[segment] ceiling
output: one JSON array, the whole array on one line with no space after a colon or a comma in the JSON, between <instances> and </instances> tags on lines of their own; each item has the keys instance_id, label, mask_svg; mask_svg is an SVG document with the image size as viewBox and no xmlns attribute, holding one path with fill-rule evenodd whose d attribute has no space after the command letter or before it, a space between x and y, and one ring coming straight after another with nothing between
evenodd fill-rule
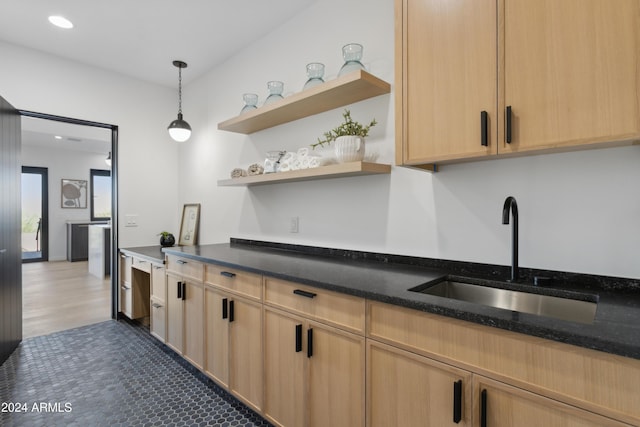
<instances>
[{"instance_id":1,"label":"ceiling","mask_svg":"<svg viewBox=\"0 0 640 427\"><path fill-rule=\"evenodd\" d=\"M107 1L89 0L0 0L0 40L92 66L116 72L156 84L172 88L177 86L177 69L171 63L177 59L189 64L182 74L185 85L222 63L237 52L270 32L318 0L111 0ZM62 149L67 149L108 153L110 145L110 131L38 119L22 118L23 143L29 145L48 145L54 143ZM73 22L75 28L68 30L57 28L48 22L49 15L62 15ZM53 140L54 135L61 135L63 140Z\"/></svg>"},{"instance_id":2,"label":"ceiling","mask_svg":"<svg viewBox=\"0 0 640 427\"><path fill-rule=\"evenodd\" d=\"M177 86L177 70L172 64L172 60L182 60L189 65L183 72L183 83L187 84L226 60L238 51L262 37L313 3L317 0L71 0L0 0L0 40L123 74L168 87ZM66 30L55 27L48 22L49 15L62 15L73 22L75 28Z\"/></svg>"},{"instance_id":3,"label":"ceiling","mask_svg":"<svg viewBox=\"0 0 640 427\"><path fill-rule=\"evenodd\" d=\"M23 116L21 120L22 130L22 144L29 146L53 148L57 150L66 150L79 151L104 154L106 156L111 150L111 131L110 129L79 125Z\"/></svg>"}]
</instances>

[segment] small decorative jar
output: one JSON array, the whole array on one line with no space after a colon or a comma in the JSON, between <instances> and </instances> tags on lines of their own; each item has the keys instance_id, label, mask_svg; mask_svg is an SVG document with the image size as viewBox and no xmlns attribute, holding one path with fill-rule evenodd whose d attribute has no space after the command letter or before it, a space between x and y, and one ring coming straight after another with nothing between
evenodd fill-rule
<instances>
[{"instance_id":1,"label":"small decorative jar","mask_svg":"<svg viewBox=\"0 0 640 427\"><path fill-rule=\"evenodd\" d=\"M345 62L338 74L338 77L342 76L356 70L363 70L365 69L364 65L360 62L362 58L363 52L363 45L355 43L351 43L343 46L342 51L343 58Z\"/></svg>"},{"instance_id":2,"label":"small decorative jar","mask_svg":"<svg viewBox=\"0 0 640 427\"><path fill-rule=\"evenodd\" d=\"M267 105L280 100L284 98L282 95L284 84L280 81L269 81L267 84L269 94L265 101L263 105Z\"/></svg>"},{"instance_id":3,"label":"small decorative jar","mask_svg":"<svg viewBox=\"0 0 640 427\"><path fill-rule=\"evenodd\" d=\"M323 79L325 67L322 63L315 62L307 64L306 69L308 79L303 88L305 90L318 85L324 83Z\"/></svg>"},{"instance_id":4,"label":"small decorative jar","mask_svg":"<svg viewBox=\"0 0 640 427\"><path fill-rule=\"evenodd\" d=\"M243 99L245 103L245 104L240 113L241 114L257 109L258 95L253 93L247 93L243 94Z\"/></svg>"},{"instance_id":5,"label":"small decorative jar","mask_svg":"<svg viewBox=\"0 0 640 427\"><path fill-rule=\"evenodd\" d=\"M174 245L175 243L175 238L173 234L167 232L164 232L160 233L160 243L162 247L170 247Z\"/></svg>"},{"instance_id":6,"label":"small decorative jar","mask_svg":"<svg viewBox=\"0 0 640 427\"><path fill-rule=\"evenodd\" d=\"M348 135L336 138L334 142L335 146L335 151L336 157L339 163L361 161L364 159L365 151L365 142L364 137Z\"/></svg>"}]
</instances>

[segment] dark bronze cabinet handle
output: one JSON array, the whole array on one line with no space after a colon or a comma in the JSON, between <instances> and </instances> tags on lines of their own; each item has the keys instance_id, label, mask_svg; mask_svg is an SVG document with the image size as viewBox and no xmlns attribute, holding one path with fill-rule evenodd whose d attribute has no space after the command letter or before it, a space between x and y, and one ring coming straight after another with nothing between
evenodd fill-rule
<instances>
[{"instance_id":1,"label":"dark bronze cabinet handle","mask_svg":"<svg viewBox=\"0 0 640 427\"><path fill-rule=\"evenodd\" d=\"M481 427L487 427L487 390L483 389L481 393L481 419L480 421Z\"/></svg>"},{"instance_id":2,"label":"dark bronze cabinet handle","mask_svg":"<svg viewBox=\"0 0 640 427\"><path fill-rule=\"evenodd\" d=\"M186 300L186 282L182 282L182 300Z\"/></svg>"},{"instance_id":3,"label":"dark bronze cabinet handle","mask_svg":"<svg viewBox=\"0 0 640 427\"><path fill-rule=\"evenodd\" d=\"M298 289L297 289L293 291L294 294L302 296L309 298L314 298L317 294L311 292L305 291Z\"/></svg>"},{"instance_id":4,"label":"dark bronze cabinet handle","mask_svg":"<svg viewBox=\"0 0 640 427\"><path fill-rule=\"evenodd\" d=\"M301 352L302 350L302 324L297 324L295 330L295 352Z\"/></svg>"},{"instance_id":5,"label":"dark bronze cabinet handle","mask_svg":"<svg viewBox=\"0 0 640 427\"><path fill-rule=\"evenodd\" d=\"M461 421L462 417L462 380L457 380L459 381L454 382L453 393L454 393L453 400L453 422L457 424Z\"/></svg>"},{"instance_id":6,"label":"dark bronze cabinet handle","mask_svg":"<svg viewBox=\"0 0 640 427\"><path fill-rule=\"evenodd\" d=\"M488 147L488 115L487 111L481 111L481 145L486 147L487 145Z\"/></svg>"},{"instance_id":7,"label":"dark bronze cabinet handle","mask_svg":"<svg viewBox=\"0 0 640 427\"><path fill-rule=\"evenodd\" d=\"M176 261L177 263L182 265L187 264L187 261L182 260L178 260Z\"/></svg>"},{"instance_id":8,"label":"dark bronze cabinet handle","mask_svg":"<svg viewBox=\"0 0 640 427\"><path fill-rule=\"evenodd\" d=\"M234 301L232 300L230 301L229 302L229 322L233 322L235 319Z\"/></svg>"},{"instance_id":9,"label":"dark bronze cabinet handle","mask_svg":"<svg viewBox=\"0 0 640 427\"><path fill-rule=\"evenodd\" d=\"M512 107L507 105L505 114L506 118L506 135L505 137L506 143L510 144L512 141Z\"/></svg>"},{"instance_id":10,"label":"dark bronze cabinet handle","mask_svg":"<svg viewBox=\"0 0 640 427\"><path fill-rule=\"evenodd\" d=\"M309 328L307 332L307 357L310 358L313 356L313 329Z\"/></svg>"},{"instance_id":11,"label":"dark bronze cabinet handle","mask_svg":"<svg viewBox=\"0 0 640 427\"><path fill-rule=\"evenodd\" d=\"M226 271L222 271L221 273L220 271L220 275L230 278L232 278L236 276L236 274L231 272Z\"/></svg>"},{"instance_id":12,"label":"dark bronze cabinet handle","mask_svg":"<svg viewBox=\"0 0 640 427\"><path fill-rule=\"evenodd\" d=\"M227 298L223 298L222 303L222 319L227 319L228 317L228 300Z\"/></svg>"},{"instance_id":13,"label":"dark bronze cabinet handle","mask_svg":"<svg viewBox=\"0 0 640 427\"><path fill-rule=\"evenodd\" d=\"M177 298L179 299L183 299L182 294L182 282L177 281Z\"/></svg>"}]
</instances>

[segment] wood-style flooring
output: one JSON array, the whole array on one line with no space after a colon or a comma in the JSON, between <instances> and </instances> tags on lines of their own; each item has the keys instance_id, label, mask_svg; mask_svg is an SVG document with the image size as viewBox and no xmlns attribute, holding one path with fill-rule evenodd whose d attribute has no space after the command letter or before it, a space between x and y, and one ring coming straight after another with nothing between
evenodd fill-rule
<instances>
[{"instance_id":1,"label":"wood-style flooring","mask_svg":"<svg viewBox=\"0 0 640 427\"><path fill-rule=\"evenodd\" d=\"M111 311L111 291L110 278L101 279L88 274L88 262L76 262L59 261L55 262L44 262L26 263L22 265L23 329L23 338L38 336L100 322L110 319Z\"/></svg>"}]
</instances>

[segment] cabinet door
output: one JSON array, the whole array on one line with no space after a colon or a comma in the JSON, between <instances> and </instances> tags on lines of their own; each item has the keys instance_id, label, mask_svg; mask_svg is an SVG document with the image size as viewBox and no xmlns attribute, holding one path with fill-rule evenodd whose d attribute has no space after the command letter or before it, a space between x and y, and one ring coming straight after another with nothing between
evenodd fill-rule
<instances>
[{"instance_id":1,"label":"cabinet door","mask_svg":"<svg viewBox=\"0 0 640 427\"><path fill-rule=\"evenodd\" d=\"M262 308L260 304L253 303L242 298L232 297L229 301L230 306L229 315L229 345L230 367L229 390L248 404L252 406L254 410L261 412L263 399L263 371L262 367L263 359L262 334Z\"/></svg>"},{"instance_id":2,"label":"cabinet door","mask_svg":"<svg viewBox=\"0 0 640 427\"><path fill-rule=\"evenodd\" d=\"M370 427L399 426L411 427L416 426L471 426L471 372L464 371L406 351L368 340L367 345L367 368L368 400L367 404Z\"/></svg>"},{"instance_id":3,"label":"cabinet door","mask_svg":"<svg viewBox=\"0 0 640 427\"><path fill-rule=\"evenodd\" d=\"M183 319L184 313L182 296L182 282L179 277L171 275L167 275L167 298L166 302L167 310L167 345L180 354L183 352L183 328L184 324Z\"/></svg>"},{"instance_id":4,"label":"cabinet door","mask_svg":"<svg viewBox=\"0 0 640 427\"><path fill-rule=\"evenodd\" d=\"M303 352L306 341L303 331L304 323L301 319L279 312L265 308L264 313L264 347L265 391L264 414L269 421L280 426L303 426L305 418L304 413L304 373L306 354L306 348ZM296 346L297 337L300 345ZM299 330L301 336L296 336Z\"/></svg>"},{"instance_id":5,"label":"cabinet door","mask_svg":"<svg viewBox=\"0 0 640 427\"><path fill-rule=\"evenodd\" d=\"M204 287L202 283L197 283L186 281L184 288L185 295L183 296L184 304L184 357L196 367L202 369L204 362Z\"/></svg>"},{"instance_id":6,"label":"cabinet door","mask_svg":"<svg viewBox=\"0 0 640 427\"><path fill-rule=\"evenodd\" d=\"M309 370L308 382L308 404L309 426L355 427L364 426L365 382L365 338L335 328L327 327L315 322L309 322L307 336L313 343L307 342L307 347L311 347L311 352L307 354Z\"/></svg>"},{"instance_id":7,"label":"cabinet door","mask_svg":"<svg viewBox=\"0 0 640 427\"><path fill-rule=\"evenodd\" d=\"M563 427L589 427L622 426L626 425L590 412L517 388L479 376L474 376L474 383L475 388L474 393L477 397L478 405L476 426L484 425L494 427L510 427L515 426L546 427L552 426Z\"/></svg>"},{"instance_id":8,"label":"cabinet door","mask_svg":"<svg viewBox=\"0 0 640 427\"><path fill-rule=\"evenodd\" d=\"M407 165L428 163L454 159L478 157L497 152L496 116L497 104L497 79L496 75L497 47L496 0L396 0L397 22L403 23L396 31L396 83L398 100L396 98L397 163ZM481 111L486 111L487 146L482 145Z\"/></svg>"},{"instance_id":9,"label":"cabinet door","mask_svg":"<svg viewBox=\"0 0 640 427\"><path fill-rule=\"evenodd\" d=\"M150 323L150 333L164 343L166 340L166 309L165 302L152 296L150 299L151 304Z\"/></svg>"},{"instance_id":10,"label":"cabinet door","mask_svg":"<svg viewBox=\"0 0 640 427\"><path fill-rule=\"evenodd\" d=\"M509 152L562 147L601 142L634 139L640 134L640 106L637 101L639 90L638 62L640 25L640 3L636 0L504 0L504 80L505 106L512 106L512 143L506 145L504 135L499 136L501 152ZM504 124L498 128L503 132Z\"/></svg>"},{"instance_id":11,"label":"cabinet door","mask_svg":"<svg viewBox=\"0 0 640 427\"><path fill-rule=\"evenodd\" d=\"M229 350L228 303L229 299L226 294L218 290L206 286L205 291L205 343L206 353L205 372L223 386L228 387L229 383Z\"/></svg>"}]
</instances>

